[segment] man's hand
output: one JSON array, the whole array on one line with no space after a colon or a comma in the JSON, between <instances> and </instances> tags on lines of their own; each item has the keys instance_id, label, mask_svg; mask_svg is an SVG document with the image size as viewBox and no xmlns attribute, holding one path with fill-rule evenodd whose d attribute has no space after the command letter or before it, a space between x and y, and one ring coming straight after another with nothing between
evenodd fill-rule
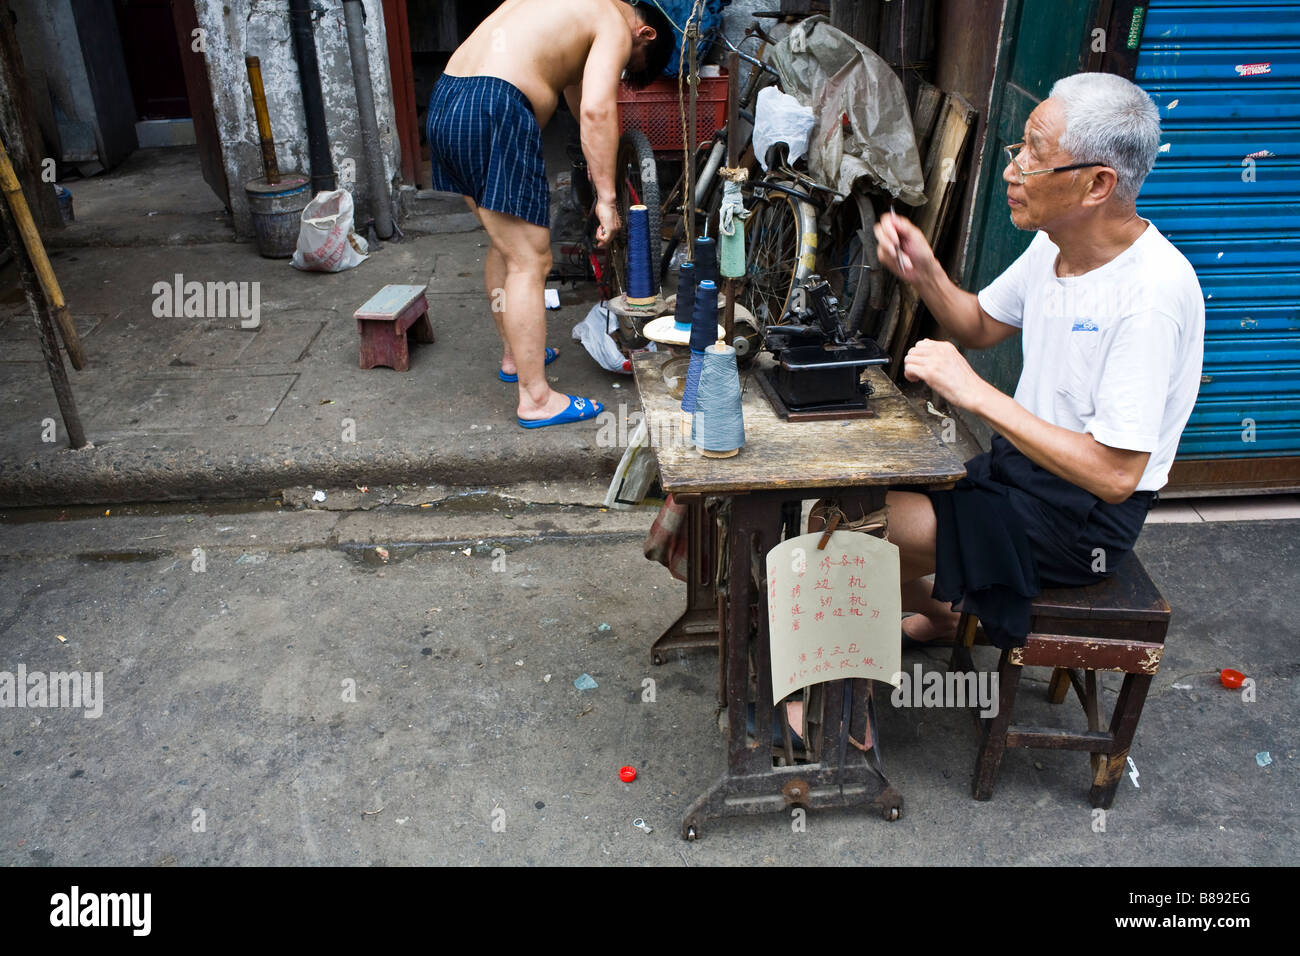
<instances>
[{"instance_id":1,"label":"man's hand","mask_svg":"<svg viewBox=\"0 0 1300 956\"><path fill-rule=\"evenodd\" d=\"M973 369L952 343L926 339L918 342L906 355L904 365L904 375L910 381L924 381L933 391L952 405L965 409L972 409L984 390L991 388Z\"/></svg>"},{"instance_id":2,"label":"man's hand","mask_svg":"<svg viewBox=\"0 0 1300 956\"><path fill-rule=\"evenodd\" d=\"M599 224L596 235L598 245L602 248L606 247L617 233L621 230L622 226L619 214L616 205L612 202L598 202L596 206L596 214Z\"/></svg>"},{"instance_id":3,"label":"man's hand","mask_svg":"<svg viewBox=\"0 0 1300 956\"><path fill-rule=\"evenodd\" d=\"M929 278L937 262L922 232L908 219L898 216L892 212L883 215L874 227L879 261L897 276L910 283Z\"/></svg>"}]
</instances>

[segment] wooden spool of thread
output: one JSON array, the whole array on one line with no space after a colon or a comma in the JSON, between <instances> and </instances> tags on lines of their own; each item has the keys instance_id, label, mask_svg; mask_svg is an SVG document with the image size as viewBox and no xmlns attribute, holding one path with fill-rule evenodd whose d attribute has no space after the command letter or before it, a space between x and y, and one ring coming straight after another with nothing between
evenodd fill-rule
<instances>
[{"instance_id":1,"label":"wooden spool of thread","mask_svg":"<svg viewBox=\"0 0 1300 956\"><path fill-rule=\"evenodd\" d=\"M634 205L629 210L627 256L627 272L628 278L626 299L627 305L640 306L654 305L656 298L651 276L649 248L649 223L648 208L644 205Z\"/></svg>"}]
</instances>

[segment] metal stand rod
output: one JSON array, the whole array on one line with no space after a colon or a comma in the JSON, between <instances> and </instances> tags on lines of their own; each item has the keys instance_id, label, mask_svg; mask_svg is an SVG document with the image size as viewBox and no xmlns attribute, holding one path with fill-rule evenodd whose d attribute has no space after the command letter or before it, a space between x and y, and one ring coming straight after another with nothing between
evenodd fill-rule
<instances>
[{"instance_id":1,"label":"metal stand rod","mask_svg":"<svg viewBox=\"0 0 1300 956\"><path fill-rule=\"evenodd\" d=\"M739 162L739 81L740 61L737 53L733 52L728 57L728 108L727 131L727 168L732 169L736 168ZM724 310L724 343L731 344L734 336L735 314L735 304L737 284L734 278L728 277L725 284L726 292L726 302Z\"/></svg>"},{"instance_id":2,"label":"metal stand rod","mask_svg":"<svg viewBox=\"0 0 1300 956\"><path fill-rule=\"evenodd\" d=\"M695 209L693 183L693 167L698 146L697 113L698 86L699 80L697 58L698 27L693 22L688 28L688 127L687 131L688 159L686 166L686 190L687 244L690 251L688 257L693 261L694 242L697 237L695 226Z\"/></svg>"},{"instance_id":3,"label":"metal stand rod","mask_svg":"<svg viewBox=\"0 0 1300 956\"><path fill-rule=\"evenodd\" d=\"M27 300L37 327L42 350L71 448L82 448L87 444L76 404L64 366L58 340L47 310L47 302L8 203L0 201L0 214L9 246L13 253Z\"/></svg>"}]
</instances>

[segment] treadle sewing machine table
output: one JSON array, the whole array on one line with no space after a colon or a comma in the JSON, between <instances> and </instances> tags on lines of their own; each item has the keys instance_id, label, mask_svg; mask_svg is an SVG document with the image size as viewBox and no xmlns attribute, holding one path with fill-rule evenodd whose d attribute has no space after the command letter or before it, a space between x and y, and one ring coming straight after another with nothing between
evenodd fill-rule
<instances>
[{"instance_id":1,"label":"treadle sewing machine table","mask_svg":"<svg viewBox=\"0 0 1300 956\"><path fill-rule=\"evenodd\" d=\"M773 758L773 706L765 587L764 555L783 538L799 535L803 499L832 497L850 518L882 508L888 488L925 489L947 487L966 474L962 462L945 446L879 367L868 370L873 418L793 422L780 419L754 378L742 373L746 445L736 458L708 459L682 441L661 440L680 433L680 402L670 395L660 370L670 356L662 352L634 353L633 368L641 402L655 447L662 487L688 508L688 610L653 644L652 660L659 665L677 650L712 648L719 650L719 695L727 710L728 762L722 777L685 812L681 835L695 840L705 819L774 811L790 807L874 806L888 819L899 818L902 799L851 745L842 768L839 764L841 709L846 680L820 684L821 709L814 702L807 717L809 762L776 767ZM868 692L867 680L854 679L850 731L857 740L865 739ZM731 504L725 540L705 503L706 496ZM716 587L719 556L726 555L725 587ZM788 734L781 733L787 757L793 757ZM747 727L751 700L754 706L752 735Z\"/></svg>"}]
</instances>

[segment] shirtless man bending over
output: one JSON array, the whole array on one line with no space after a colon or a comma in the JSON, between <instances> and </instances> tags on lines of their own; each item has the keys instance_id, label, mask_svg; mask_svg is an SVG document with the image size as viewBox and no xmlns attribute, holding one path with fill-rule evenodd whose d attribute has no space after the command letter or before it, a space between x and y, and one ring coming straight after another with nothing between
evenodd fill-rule
<instances>
[{"instance_id":1,"label":"shirtless man bending over","mask_svg":"<svg viewBox=\"0 0 1300 956\"><path fill-rule=\"evenodd\" d=\"M603 409L599 402L551 390L544 369L559 354L545 345L544 285L552 266L549 226L549 194L540 135L564 95L581 128L581 142L597 197L598 239L604 246L621 226L615 204L614 171L619 133L616 90L625 69L629 84L642 87L662 73L675 48L672 25L652 0L634 4L617 0L506 0L453 54L431 97L426 129L432 157L434 189L462 193L491 239L485 263L485 284L504 349L500 378L518 384L518 422L527 429L593 418Z\"/></svg>"}]
</instances>

